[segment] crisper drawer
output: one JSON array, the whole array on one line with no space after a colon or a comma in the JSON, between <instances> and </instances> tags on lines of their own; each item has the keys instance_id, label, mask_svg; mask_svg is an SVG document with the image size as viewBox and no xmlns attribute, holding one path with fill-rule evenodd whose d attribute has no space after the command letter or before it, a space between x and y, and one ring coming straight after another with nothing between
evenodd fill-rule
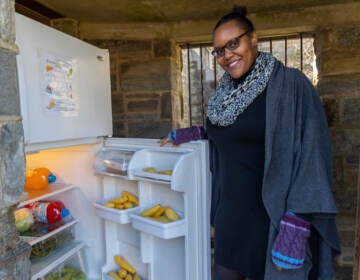
<instances>
[{"instance_id":1,"label":"crisper drawer","mask_svg":"<svg viewBox=\"0 0 360 280\"><path fill-rule=\"evenodd\" d=\"M87 278L86 269L84 265L82 250L79 250L68 258L64 259L57 263L53 267L50 271L40 278L36 279L47 280L67 279L80 280L86 280Z\"/></svg>"}]
</instances>

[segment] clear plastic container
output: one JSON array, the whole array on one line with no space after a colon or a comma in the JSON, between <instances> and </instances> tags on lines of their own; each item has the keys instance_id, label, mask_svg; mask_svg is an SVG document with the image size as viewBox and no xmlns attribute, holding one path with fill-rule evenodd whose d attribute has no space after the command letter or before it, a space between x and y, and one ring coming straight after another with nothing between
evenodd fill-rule
<instances>
[{"instance_id":1,"label":"clear plastic container","mask_svg":"<svg viewBox=\"0 0 360 280\"><path fill-rule=\"evenodd\" d=\"M46 257L54 252L59 248L63 246L74 239L74 231L73 227L69 227L59 232L54 235L33 245L32 245L30 258L33 259L37 259Z\"/></svg>"},{"instance_id":2,"label":"clear plastic container","mask_svg":"<svg viewBox=\"0 0 360 280\"><path fill-rule=\"evenodd\" d=\"M80 251L79 254L75 255L69 259L52 270L43 277L41 279L47 280L66 279L70 279L85 280L87 279L86 272L81 254L80 255Z\"/></svg>"},{"instance_id":3,"label":"clear plastic container","mask_svg":"<svg viewBox=\"0 0 360 280\"><path fill-rule=\"evenodd\" d=\"M135 151L123 150L111 149L107 148L103 148L98 152L96 156L94 168L97 173L104 173L116 175L127 176L128 172L128 166L131 159Z\"/></svg>"}]
</instances>

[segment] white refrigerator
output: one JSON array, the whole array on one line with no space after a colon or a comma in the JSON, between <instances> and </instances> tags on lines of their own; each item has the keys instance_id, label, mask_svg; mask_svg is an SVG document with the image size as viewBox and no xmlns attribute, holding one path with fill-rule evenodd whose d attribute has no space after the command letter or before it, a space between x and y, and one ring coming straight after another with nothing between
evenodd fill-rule
<instances>
[{"instance_id":1,"label":"white refrigerator","mask_svg":"<svg viewBox=\"0 0 360 280\"><path fill-rule=\"evenodd\" d=\"M135 268L143 280L211 280L210 241L210 176L208 162L208 145L206 140L187 143L176 147L168 145L161 148L155 139L112 138L110 77L109 70L109 55L107 50L100 49L21 15L16 14L16 42L19 48L17 59L21 109L23 120L27 169L47 166L58 178L48 189L28 191L28 199L20 203L19 208L40 200L62 200L75 219L55 229L35 237L22 237L33 246L44 244L49 240L56 240L57 236L70 232L72 238L45 256L32 259L32 280L44 279L65 265L73 266L86 274L87 279L111 279L106 275L110 271L117 271L118 267L114 260L114 255L122 255ZM176 222L164 223L139 216L140 212L156 204L169 205L181 216ZM109 200L120 196L122 191L128 191L139 197L139 205L125 210L112 209L103 205ZM160 170L171 170L172 174L151 173L143 170L150 167Z\"/></svg>"}]
</instances>

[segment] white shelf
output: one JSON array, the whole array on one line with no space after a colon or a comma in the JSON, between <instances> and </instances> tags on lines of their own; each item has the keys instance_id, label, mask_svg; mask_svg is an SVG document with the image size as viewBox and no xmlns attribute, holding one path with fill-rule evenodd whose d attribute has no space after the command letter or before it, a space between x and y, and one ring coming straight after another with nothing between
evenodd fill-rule
<instances>
[{"instance_id":1,"label":"white shelf","mask_svg":"<svg viewBox=\"0 0 360 280\"><path fill-rule=\"evenodd\" d=\"M104 206L103 204L110 200L111 199L105 199L105 200L95 203L92 204L94 205L97 215L100 217L107 220L110 220L117 223L124 224L130 223L131 221L129 214L138 211L139 207L135 207L127 209L116 209Z\"/></svg>"},{"instance_id":2,"label":"white shelf","mask_svg":"<svg viewBox=\"0 0 360 280\"><path fill-rule=\"evenodd\" d=\"M32 246L55 235L69 228L79 222L75 219L54 230L50 231L50 232L39 237L27 236L20 236L20 238L28 243Z\"/></svg>"},{"instance_id":3,"label":"white shelf","mask_svg":"<svg viewBox=\"0 0 360 280\"><path fill-rule=\"evenodd\" d=\"M184 236L186 231L186 226L185 219L183 218L177 221L165 223L155 221L148 218L142 217L137 214L129 214L132 220L132 224L133 228L146 233L165 239L178 238L176 237Z\"/></svg>"},{"instance_id":4,"label":"white shelf","mask_svg":"<svg viewBox=\"0 0 360 280\"><path fill-rule=\"evenodd\" d=\"M52 254L45 258L37 260L32 261L31 272L31 280L36 280L44 276L50 272L55 268L73 256L81 250L85 245L82 241L81 243L77 242L70 242L65 245Z\"/></svg>"},{"instance_id":5,"label":"white shelf","mask_svg":"<svg viewBox=\"0 0 360 280\"><path fill-rule=\"evenodd\" d=\"M40 190L29 190L27 191L28 195L28 199L20 203L18 207L19 208L31 203L59 194L73 189L77 187L76 186L72 184L60 183L54 182L56 183L51 183L48 188Z\"/></svg>"},{"instance_id":6,"label":"white shelf","mask_svg":"<svg viewBox=\"0 0 360 280\"><path fill-rule=\"evenodd\" d=\"M172 176L158 173L153 173L140 170L132 170L130 172L135 179L140 180L146 181L157 182L168 184L172 183L171 182Z\"/></svg>"}]
</instances>

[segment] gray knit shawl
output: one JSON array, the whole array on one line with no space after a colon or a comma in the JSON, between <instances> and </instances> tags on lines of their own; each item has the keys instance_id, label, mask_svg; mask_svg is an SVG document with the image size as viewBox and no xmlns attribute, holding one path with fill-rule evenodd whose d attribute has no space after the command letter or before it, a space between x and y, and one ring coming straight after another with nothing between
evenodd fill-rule
<instances>
[{"instance_id":1,"label":"gray knit shawl","mask_svg":"<svg viewBox=\"0 0 360 280\"><path fill-rule=\"evenodd\" d=\"M239 115L256 99L256 97L262 93L266 87L274 67L275 58L269 53L260 52L251 70L239 84L232 78L228 72L225 72L220 81L216 91L215 95L210 98L208 105L208 109L207 116L213 125L224 126L228 126L234 123Z\"/></svg>"}]
</instances>

